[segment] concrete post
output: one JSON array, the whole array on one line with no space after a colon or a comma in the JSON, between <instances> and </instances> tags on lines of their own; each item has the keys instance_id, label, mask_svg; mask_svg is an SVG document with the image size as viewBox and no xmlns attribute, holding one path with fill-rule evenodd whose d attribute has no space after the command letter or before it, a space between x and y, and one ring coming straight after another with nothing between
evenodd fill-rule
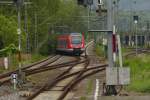
<instances>
[{"instance_id":1,"label":"concrete post","mask_svg":"<svg viewBox=\"0 0 150 100\"><path fill-rule=\"evenodd\" d=\"M112 44L112 32L108 32L107 38L108 42L107 41L108 45L108 55L109 67L114 67L113 57ZM108 30L112 30L113 28L113 23L112 18L113 20L112 15L112 0L107 0L107 10L108 8L107 15L107 28Z\"/></svg>"}]
</instances>

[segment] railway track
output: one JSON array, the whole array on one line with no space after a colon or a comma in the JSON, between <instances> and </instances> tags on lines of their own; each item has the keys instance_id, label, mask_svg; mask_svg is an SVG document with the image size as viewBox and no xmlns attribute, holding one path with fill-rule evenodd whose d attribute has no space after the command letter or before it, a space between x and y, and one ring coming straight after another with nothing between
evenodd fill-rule
<instances>
[{"instance_id":1,"label":"railway track","mask_svg":"<svg viewBox=\"0 0 150 100\"><path fill-rule=\"evenodd\" d=\"M51 89L56 87L57 85L66 80L70 80L65 84L66 85L61 88L62 92L57 99L58 100L63 100L70 91L73 90L74 87L81 81L85 79L85 78L97 73L106 69L104 68L108 65L106 64L105 64L89 68L89 66L88 68L89 62L90 60L88 56L81 56L81 59L75 63L70 63L68 64L69 66L66 70L61 73L54 78L52 82L51 78L42 86L37 91L33 93L32 94L31 96L27 97L27 99L25 100L31 100L35 98L45 91L47 90L51 90ZM74 70L74 68L76 68L79 64L83 64L82 67L77 70ZM62 67L67 67L67 65L62 65L61 67L64 66ZM89 44L88 46L85 48L88 48ZM87 54L86 52L85 55ZM58 67L60 68L60 66ZM51 66L50 68L52 68Z\"/></svg>"},{"instance_id":2,"label":"railway track","mask_svg":"<svg viewBox=\"0 0 150 100\"><path fill-rule=\"evenodd\" d=\"M25 100L31 100L35 98L43 92L47 90L51 90L51 89L56 87L57 85L58 84L63 81L69 78L71 78L71 80L64 86L63 86L61 90L62 92L57 99L58 100L63 100L70 91L74 89L73 88L83 80L88 77L97 73L105 70L105 68L107 65L108 64L99 65L101 66L96 66L89 68L88 69L89 59L87 56L82 56L80 57L84 57L85 60L77 62L78 63L69 63L71 64L62 65L61 66L62 67L67 67L67 65L69 65L68 66L67 70L66 70L57 76L53 80L52 82L51 80L46 82L42 87L30 96L26 98L28 99ZM84 63L84 65L80 70L76 71L71 71L77 64L81 64ZM139 53L148 52L150 51L148 50L141 49L140 48ZM131 53L128 55L132 55L132 53ZM58 69L59 68L61 67L59 65ZM53 67L49 67L51 68L50 69L52 68L53 69ZM42 71L44 70L46 69L42 69ZM87 53L88 52L84 53L87 54ZM55 66L54 69L56 68ZM134 53L135 55L135 52Z\"/></svg>"},{"instance_id":3,"label":"railway track","mask_svg":"<svg viewBox=\"0 0 150 100\"><path fill-rule=\"evenodd\" d=\"M31 65L23 68L22 67L22 71L26 74L24 75L28 76L39 73L50 70L59 69L59 68L68 67L72 65L73 65L84 62L85 61L78 61L81 60L76 58L75 60L62 63L58 64L51 64L57 61L60 57L60 56L57 57L51 57L49 60L45 60L39 61L42 63L37 62L37 64L32 64L32 67ZM1 75L1 78L0 85L4 85L2 84L9 82L11 78L10 77L11 74L13 73L17 73L18 70L14 70L16 71L9 72ZM56 58L52 60L50 60L52 58Z\"/></svg>"},{"instance_id":4,"label":"railway track","mask_svg":"<svg viewBox=\"0 0 150 100\"><path fill-rule=\"evenodd\" d=\"M104 71L107 64L103 64L98 66L88 67L90 59L87 55L86 57L87 52L86 51L85 55L79 57L75 57L75 60L66 62L62 62L58 64L52 62L56 62L55 61L54 59L58 57L50 57L48 58L50 59L54 58L53 59L53 61L42 60L45 61L47 61L43 63L42 61L40 61L34 64L27 66L21 69L26 73L26 77L28 77L28 76L44 72L45 71L59 69L63 69L63 71L57 75L52 79L50 75L50 78L42 85L38 86L38 90L35 85L32 90L34 91L29 91L30 93L30 95L24 98L27 100L31 100L35 98L45 91L51 91L52 89L57 87L57 83L58 84L67 80L67 83L61 88L62 92L58 97L58 99L56 100L63 100L66 96L76 85L87 77L88 77L102 71ZM9 78L4 81L1 81L1 85L5 83L10 81L10 77L11 73L17 72L19 70L15 70L15 71L7 73L0 75L0 79L7 78L5 77ZM82 65L82 67L78 68L78 65ZM85 48L87 49L89 45ZM58 60L60 57L59 55ZM42 62L42 64L40 63ZM50 63L54 63L52 64ZM41 65L38 65L39 64Z\"/></svg>"},{"instance_id":5,"label":"railway track","mask_svg":"<svg viewBox=\"0 0 150 100\"><path fill-rule=\"evenodd\" d=\"M85 62L81 62L85 64L81 70L71 72L71 71L75 66L76 65L72 66L71 66L66 70L60 74L52 81L51 80L46 82L43 86L29 97L25 100L31 100L38 96L41 93L47 90L51 90L53 88L59 83L69 78L73 78L60 90L63 90L62 94L61 94L57 100L63 100L68 93L70 91L81 81L87 77L97 73L101 71L105 70L105 68L107 65L108 64L104 64L102 65L89 68L87 68L89 61L87 60L83 61Z\"/></svg>"},{"instance_id":6,"label":"railway track","mask_svg":"<svg viewBox=\"0 0 150 100\"><path fill-rule=\"evenodd\" d=\"M69 73L70 73L71 70L78 64L86 63L87 61L88 60L83 60L83 61L72 64L70 64L68 68L64 71L58 75L53 79L53 80L52 82L49 78L50 81L48 81L38 90L30 97L27 98L27 100L31 100L35 97L41 93L45 90L50 89L54 86L57 84L55 83L57 83L63 79L64 79L64 75L66 79L68 77L70 76L68 75L69 76L65 76ZM66 65L67 64L63 65L66 66Z\"/></svg>"},{"instance_id":7,"label":"railway track","mask_svg":"<svg viewBox=\"0 0 150 100\"><path fill-rule=\"evenodd\" d=\"M23 67L20 69L23 71L37 67L36 68L38 67L45 66L49 64L54 62L60 58L60 56L56 55L54 56L47 57L46 59L45 59L34 63ZM19 69L16 69L16 70L5 73L0 75L0 79L2 79L8 77L13 73L15 73L19 71ZM57 58L57 56L58 56L58 57Z\"/></svg>"},{"instance_id":8,"label":"railway track","mask_svg":"<svg viewBox=\"0 0 150 100\"><path fill-rule=\"evenodd\" d=\"M48 57L47 58L37 62L31 64L23 67L21 69L23 73L24 71L26 75L26 72L31 71L35 69L42 69L43 66L47 66L57 61L61 56L59 55L56 55ZM11 78L11 76L10 78L11 74L20 72L19 71L19 69L16 69L16 70L5 73L0 75L0 85L4 85L2 84L9 82Z\"/></svg>"},{"instance_id":9,"label":"railway track","mask_svg":"<svg viewBox=\"0 0 150 100\"><path fill-rule=\"evenodd\" d=\"M150 53L150 49L148 48L145 49L143 48L139 49L137 49L137 54L148 53L149 54ZM124 54L124 58L125 57L136 55L136 49L134 48L131 49L130 47L131 51L128 53Z\"/></svg>"},{"instance_id":10,"label":"railway track","mask_svg":"<svg viewBox=\"0 0 150 100\"><path fill-rule=\"evenodd\" d=\"M94 64L95 62L96 61L92 58L95 56L91 56L89 53L90 57L88 55L87 57L88 53L87 51L84 53L86 54L79 57L75 57L75 60L64 62L59 63L55 63L57 60L61 58L61 56L59 55L52 56L45 59L41 61L34 63L30 65L24 66L22 69L22 71L26 73L26 77L30 76L31 75L38 74L47 71L55 70L56 69L60 70L61 68L61 72L59 74L52 78L51 77L42 85L37 85L34 87L28 87L30 88L34 88L29 91L30 95L29 95L23 98L27 100L31 100L40 96L44 91L45 94L45 91L51 91L59 86L58 84L60 84L65 81L67 80L67 82L62 87L58 87L61 88L57 91L61 91L61 92L57 98L57 100L62 100L67 96L70 91L74 90L74 89L81 81L90 76L98 73L104 71L107 64L102 64L97 66L97 65L90 67L89 63L91 60ZM18 68L17 70L6 73L0 75L0 79L1 85L10 81L10 76L12 73L16 73L18 72ZM144 52L149 53L149 49L139 49L138 51L139 53L143 53ZM127 56L136 54L134 49L133 51L126 55ZM78 68L78 65L82 65L82 67ZM87 49L90 44L85 48Z\"/></svg>"}]
</instances>

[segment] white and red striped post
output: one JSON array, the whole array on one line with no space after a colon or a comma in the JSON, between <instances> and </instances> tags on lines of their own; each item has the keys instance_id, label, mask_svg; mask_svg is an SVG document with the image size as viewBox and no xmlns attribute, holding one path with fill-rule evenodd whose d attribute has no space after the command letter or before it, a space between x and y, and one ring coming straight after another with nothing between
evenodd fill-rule
<instances>
[{"instance_id":1,"label":"white and red striped post","mask_svg":"<svg viewBox=\"0 0 150 100\"><path fill-rule=\"evenodd\" d=\"M113 56L113 61L116 62L116 54L117 50L116 37L116 28L114 24L113 29L112 40L112 44Z\"/></svg>"}]
</instances>

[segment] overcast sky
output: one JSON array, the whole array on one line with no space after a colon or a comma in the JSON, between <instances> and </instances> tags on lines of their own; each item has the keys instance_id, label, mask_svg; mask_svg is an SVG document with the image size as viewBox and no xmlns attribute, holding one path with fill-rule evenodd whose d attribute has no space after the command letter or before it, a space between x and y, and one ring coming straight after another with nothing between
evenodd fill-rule
<instances>
[{"instance_id":1,"label":"overcast sky","mask_svg":"<svg viewBox=\"0 0 150 100\"><path fill-rule=\"evenodd\" d=\"M144 10L149 10L150 12L150 0L120 0L119 4L119 8L122 10L132 10L130 9L135 10L141 10L139 11ZM98 9L97 3L98 5L98 0L93 0L94 2L93 1L94 4L92 6L93 9ZM102 0L104 1L106 0Z\"/></svg>"},{"instance_id":2,"label":"overcast sky","mask_svg":"<svg viewBox=\"0 0 150 100\"><path fill-rule=\"evenodd\" d=\"M124 0L120 0L119 6L121 6L118 8L126 10L130 10L132 7L133 10L137 9L135 10L150 10L150 0ZM136 3L134 2L136 1Z\"/></svg>"}]
</instances>

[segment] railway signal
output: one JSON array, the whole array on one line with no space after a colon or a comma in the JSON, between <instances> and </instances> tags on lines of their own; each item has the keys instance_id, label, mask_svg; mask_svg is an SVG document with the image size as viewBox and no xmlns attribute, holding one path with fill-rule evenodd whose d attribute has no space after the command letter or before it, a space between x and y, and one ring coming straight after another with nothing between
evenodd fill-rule
<instances>
[{"instance_id":1,"label":"railway signal","mask_svg":"<svg viewBox=\"0 0 150 100\"><path fill-rule=\"evenodd\" d=\"M96 4L96 13L100 14L103 13L107 13L107 8L106 10L103 6L104 4L103 0L98 0L94 1L96 2L95 6Z\"/></svg>"},{"instance_id":2,"label":"railway signal","mask_svg":"<svg viewBox=\"0 0 150 100\"><path fill-rule=\"evenodd\" d=\"M19 68L19 72L18 79L20 80L17 82L21 85L23 83L22 78L21 78L23 74L22 75L21 65L22 67L21 62L21 32L22 34L21 29L21 8L24 3L24 0L14 0L12 1L0 1L0 4L11 5L15 4L17 6L17 10L18 16L17 15L18 25L17 33L18 35L18 54L19 66L18 64Z\"/></svg>"},{"instance_id":3,"label":"railway signal","mask_svg":"<svg viewBox=\"0 0 150 100\"><path fill-rule=\"evenodd\" d=\"M11 76L11 82L13 85L14 90L18 89L17 88L18 79L18 75L16 73L12 73Z\"/></svg>"},{"instance_id":4,"label":"railway signal","mask_svg":"<svg viewBox=\"0 0 150 100\"><path fill-rule=\"evenodd\" d=\"M107 44L108 50L107 48L108 56L108 63L109 67L106 68L106 84L107 88L106 91L106 95L116 95L117 93L115 86L118 85L124 85L129 84L130 80L130 75L129 71L130 72L129 68L118 68L120 67L115 66L115 62L113 61L116 61L116 53L115 55L117 47L116 42L117 38L115 32L113 13L112 6L113 3L112 0L107 0L107 10L106 8L107 16L107 30L89 30L89 32L107 32L107 38L108 42ZM97 12L101 13L101 8L100 6ZM122 67L122 62L120 62L121 67ZM121 54L120 57L121 59Z\"/></svg>"},{"instance_id":5,"label":"railway signal","mask_svg":"<svg viewBox=\"0 0 150 100\"><path fill-rule=\"evenodd\" d=\"M98 0L98 6L102 6L104 4L102 0Z\"/></svg>"},{"instance_id":6,"label":"railway signal","mask_svg":"<svg viewBox=\"0 0 150 100\"><path fill-rule=\"evenodd\" d=\"M139 19L137 15L133 16L133 19L135 24L138 23L138 19Z\"/></svg>"},{"instance_id":7,"label":"railway signal","mask_svg":"<svg viewBox=\"0 0 150 100\"><path fill-rule=\"evenodd\" d=\"M137 37L138 39L137 32L137 27L138 19L139 19L137 15L135 15L134 17L133 15L133 19L135 24L135 32L136 36L135 34L136 40L135 38L136 46L136 54L137 56L137 52L138 46L137 48L138 42Z\"/></svg>"}]
</instances>

